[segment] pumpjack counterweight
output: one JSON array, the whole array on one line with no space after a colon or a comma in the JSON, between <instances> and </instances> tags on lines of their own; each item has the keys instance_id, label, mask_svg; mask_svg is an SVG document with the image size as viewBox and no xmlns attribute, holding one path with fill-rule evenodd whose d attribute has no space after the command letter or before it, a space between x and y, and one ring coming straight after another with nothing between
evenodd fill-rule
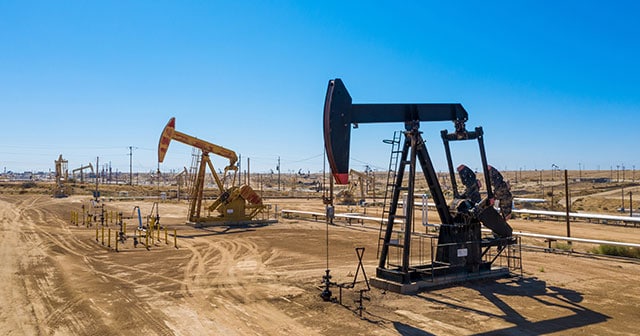
<instances>
[{"instance_id":1,"label":"pumpjack counterweight","mask_svg":"<svg viewBox=\"0 0 640 336\"><path fill-rule=\"evenodd\" d=\"M491 264L511 245L517 242L512 236L512 229L506 221L508 215L506 210L501 213L493 207L495 200L483 141L484 134L481 126L472 131L466 130L467 113L461 104L354 104L346 88L340 79L329 80L324 109L324 135L327 157L333 176L338 184L348 184L349 160L349 149L351 126L365 123L404 122L404 141L393 177L395 181L390 181L391 195L387 210L383 210L383 220L387 223L381 239L379 261L373 285L401 292L410 292L422 287L444 284L447 279L467 279L509 274L509 269L496 271ZM441 222L432 262L427 264L413 262L411 253L415 180L418 163L422 171ZM454 198L448 205L420 129L420 122L432 122L453 121L455 132L442 131L441 135L444 145L451 179L454 189ZM458 167L458 171L466 189L461 195L457 190L449 142L477 140L485 179L486 198L480 199L479 183L474 172L465 166ZM503 183L499 186L502 199L509 200L508 184ZM406 197L404 216L397 214L402 192ZM389 262L392 248L401 253L399 262ZM493 236L482 236L481 224L492 230ZM498 171L493 168L493 181L502 181Z\"/></svg>"}]
</instances>

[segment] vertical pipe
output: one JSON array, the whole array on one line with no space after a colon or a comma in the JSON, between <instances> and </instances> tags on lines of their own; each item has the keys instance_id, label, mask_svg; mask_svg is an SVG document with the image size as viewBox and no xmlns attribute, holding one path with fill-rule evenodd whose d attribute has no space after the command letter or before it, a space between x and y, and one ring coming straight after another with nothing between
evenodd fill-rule
<instances>
[{"instance_id":1,"label":"vertical pipe","mask_svg":"<svg viewBox=\"0 0 640 336\"><path fill-rule=\"evenodd\" d=\"M633 217L633 208L632 197L632 193L630 190L629 195L629 199L630 199L629 203L630 213L630 217Z\"/></svg>"},{"instance_id":2,"label":"vertical pipe","mask_svg":"<svg viewBox=\"0 0 640 336\"><path fill-rule=\"evenodd\" d=\"M166 226L165 227L165 242L168 246L168 230Z\"/></svg>"},{"instance_id":3,"label":"vertical pipe","mask_svg":"<svg viewBox=\"0 0 640 336\"><path fill-rule=\"evenodd\" d=\"M108 234L107 247L111 248L109 247L111 247L110 243L112 242L110 242L111 236L111 228L108 229Z\"/></svg>"},{"instance_id":4,"label":"vertical pipe","mask_svg":"<svg viewBox=\"0 0 640 336\"><path fill-rule=\"evenodd\" d=\"M427 194L423 194L422 197L422 225L426 227L428 224L428 198Z\"/></svg>"},{"instance_id":5,"label":"vertical pipe","mask_svg":"<svg viewBox=\"0 0 640 336\"><path fill-rule=\"evenodd\" d=\"M178 230L174 229L174 246L177 250L178 247L177 242L177 231Z\"/></svg>"},{"instance_id":6,"label":"vertical pipe","mask_svg":"<svg viewBox=\"0 0 640 336\"><path fill-rule=\"evenodd\" d=\"M96 242L100 241L99 240L99 230L97 226L96 228Z\"/></svg>"},{"instance_id":7,"label":"vertical pipe","mask_svg":"<svg viewBox=\"0 0 640 336\"><path fill-rule=\"evenodd\" d=\"M119 252L118 247L118 243L119 239L118 234L116 234L115 241L115 251L118 252Z\"/></svg>"},{"instance_id":8,"label":"vertical pipe","mask_svg":"<svg viewBox=\"0 0 640 336\"><path fill-rule=\"evenodd\" d=\"M102 226L101 229L101 235L102 245L104 245L104 226Z\"/></svg>"}]
</instances>

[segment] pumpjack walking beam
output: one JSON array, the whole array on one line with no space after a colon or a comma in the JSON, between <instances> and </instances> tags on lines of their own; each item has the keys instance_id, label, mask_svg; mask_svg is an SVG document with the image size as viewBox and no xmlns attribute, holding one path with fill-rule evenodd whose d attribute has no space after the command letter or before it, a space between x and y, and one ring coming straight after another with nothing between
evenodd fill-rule
<instances>
[{"instance_id":1,"label":"pumpjack walking beam","mask_svg":"<svg viewBox=\"0 0 640 336\"><path fill-rule=\"evenodd\" d=\"M348 184L350 141L350 131L352 123L355 127L361 123L380 123L418 121L456 121L456 131L464 132L464 124L468 118L468 114L461 104L443 104L439 103L423 104L352 104L352 99L340 78L330 80L326 96L324 108L324 139L331 170L338 184Z\"/></svg>"},{"instance_id":2,"label":"pumpjack walking beam","mask_svg":"<svg viewBox=\"0 0 640 336\"><path fill-rule=\"evenodd\" d=\"M329 81L324 110L324 136L329 164L333 175L337 183L342 184L348 183L350 140L351 124L368 123L404 122L406 130L405 135L414 140L412 147L410 142L404 144L403 153L410 148L418 148L420 162L439 214L442 223L451 223L451 217L433 166L419 131L419 121L454 121L456 128L455 136L461 138L467 138L464 124L468 119L468 114L461 104L447 104L443 103L421 104L352 104L352 99L340 78ZM396 180L401 181L402 176L398 176ZM406 153L401 160L406 161Z\"/></svg>"}]
</instances>

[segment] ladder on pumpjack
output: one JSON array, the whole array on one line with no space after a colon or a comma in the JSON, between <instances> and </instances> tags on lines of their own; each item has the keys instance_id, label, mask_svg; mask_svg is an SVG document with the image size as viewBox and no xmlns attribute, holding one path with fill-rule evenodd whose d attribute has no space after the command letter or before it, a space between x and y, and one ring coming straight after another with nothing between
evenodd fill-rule
<instances>
[{"instance_id":1,"label":"ladder on pumpjack","mask_svg":"<svg viewBox=\"0 0 640 336\"><path fill-rule=\"evenodd\" d=\"M389 220L399 218L405 217L403 216L396 215L397 207L397 202L391 202L396 191L396 185L397 173L399 166L402 162L401 157L403 152L401 145L402 136L404 132L400 131L395 131L393 135L392 139L383 140L383 142L392 145L391 151L384 197L382 216L380 223L379 235L378 240L377 256L379 259L381 247L384 242L384 233L386 226L385 220ZM389 247L394 247L401 248L400 237L388 243ZM406 156L404 162L406 165Z\"/></svg>"},{"instance_id":2,"label":"ladder on pumpjack","mask_svg":"<svg viewBox=\"0 0 640 336\"><path fill-rule=\"evenodd\" d=\"M197 177L198 167L200 166L201 154L201 149L193 147L192 152L192 158L191 165L189 168L188 174L189 178L186 187L187 191L186 196L189 201L193 192L193 189L195 185ZM191 218L192 213L191 212L191 206L189 208L188 218Z\"/></svg>"}]
</instances>

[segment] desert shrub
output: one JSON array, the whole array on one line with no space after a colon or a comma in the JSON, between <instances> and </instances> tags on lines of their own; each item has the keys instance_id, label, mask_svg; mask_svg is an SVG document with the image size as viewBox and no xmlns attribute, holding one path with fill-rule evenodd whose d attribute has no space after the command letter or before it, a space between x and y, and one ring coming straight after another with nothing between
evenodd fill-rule
<instances>
[{"instance_id":1,"label":"desert shrub","mask_svg":"<svg viewBox=\"0 0 640 336\"><path fill-rule=\"evenodd\" d=\"M32 188L36 187L36 183L31 181L27 182L25 182L21 184L21 187L24 189Z\"/></svg>"},{"instance_id":2,"label":"desert shrub","mask_svg":"<svg viewBox=\"0 0 640 336\"><path fill-rule=\"evenodd\" d=\"M640 258L640 248L627 247L623 246L611 245L599 245L598 247L594 248L591 252L598 254L627 257L632 258Z\"/></svg>"},{"instance_id":3,"label":"desert shrub","mask_svg":"<svg viewBox=\"0 0 640 336\"><path fill-rule=\"evenodd\" d=\"M572 246L566 243L558 243L560 242L556 243L556 247L554 248L565 251L570 251L572 250Z\"/></svg>"}]
</instances>

